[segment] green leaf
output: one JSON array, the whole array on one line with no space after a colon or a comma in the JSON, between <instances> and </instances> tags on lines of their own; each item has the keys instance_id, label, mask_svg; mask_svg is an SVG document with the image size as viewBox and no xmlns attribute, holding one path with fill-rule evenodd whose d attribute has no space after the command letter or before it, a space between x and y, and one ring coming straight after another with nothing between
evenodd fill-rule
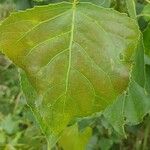
<instances>
[{"instance_id":1,"label":"green leaf","mask_svg":"<svg viewBox=\"0 0 150 150\"><path fill-rule=\"evenodd\" d=\"M0 131L0 145L4 145L6 141L6 134L2 131Z\"/></svg>"},{"instance_id":2,"label":"green leaf","mask_svg":"<svg viewBox=\"0 0 150 150\"><path fill-rule=\"evenodd\" d=\"M8 116L3 119L5 120L2 120L1 125L1 126L6 133L9 134L14 134L18 129L18 122L13 120L13 119L12 115L9 114Z\"/></svg>"},{"instance_id":3,"label":"green leaf","mask_svg":"<svg viewBox=\"0 0 150 150\"><path fill-rule=\"evenodd\" d=\"M111 4L111 0L93 0L91 1L91 0L80 0L80 2L90 2L97 5L96 5L103 6L103 7L106 7L109 8ZM73 0L51 0L52 3L64 2L63 1L66 1L66 2L72 2ZM37 0L36 0L37 1ZM46 0L45 1L46 1ZM48 0L47 0L48 1Z\"/></svg>"},{"instance_id":4,"label":"green leaf","mask_svg":"<svg viewBox=\"0 0 150 150\"><path fill-rule=\"evenodd\" d=\"M123 137L127 136L125 134L124 127L125 123L124 116L124 110L125 96L126 98L125 94L121 94L123 95L119 96L117 100L104 111L104 116L107 120L113 127L116 132L121 136Z\"/></svg>"},{"instance_id":5,"label":"green leaf","mask_svg":"<svg viewBox=\"0 0 150 150\"><path fill-rule=\"evenodd\" d=\"M146 83L145 87L147 92L150 94L150 64L145 66L146 72Z\"/></svg>"},{"instance_id":6,"label":"green leaf","mask_svg":"<svg viewBox=\"0 0 150 150\"><path fill-rule=\"evenodd\" d=\"M147 93L145 87L145 83L146 83L145 79L144 54L144 47L142 37L138 46L136 57L135 56L136 62L133 68L132 73L132 81L130 84L128 94L125 103L125 110L126 122L132 124L136 124L140 123L143 119L144 116L148 113L149 113L150 107L150 100L149 102L150 97Z\"/></svg>"},{"instance_id":7,"label":"green leaf","mask_svg":"<svg viewBox=\"0 0 150 150\"><path fill-rule=\"evenodd\" d=\"M99 143L101 150L110 150L113 144L113 140L108 138L104 138L104 137L100 139Z\"/></svg>"},{"instance_id":8,"label":"green leaf","mask_svg":"<svg viewBox=\"0 0 150 150\"><path fill-rule=\"evenodd\" d=\"M20 0L15 0L16 8L16 10L24 10L31 7L31 1L27 0L22 0L24 1Z\"/></svg>"},{"instance_id":9,"label":"green leaf","mask_svg":"<svg viewBox=\"0 0 150 150\"><path fill-rule=\"evenodd\" d=\"M60 137L59 143L58 141L60 147L61 147L65 150L71 150L69 149L76 150L82 150L86 149L86 147L92 134L92 129L90 128L89 127L84 130L85 131L79 132L78 129L77 125L73 125L75 126L68 127L65 129L63 133L61 139Z\"/></svg>"},{"instance_id":10,"label":"green leaf","mask_svg":"<svg viewBox=\"0 0 150 150\"><path fill-rule=\"evenodd\" d=\"M32 1L39 2L43 2L45 0L34 0Z\"/></svg>"},{"instance_id":11,"label":"green leaf","mask_svg":"<svg viewBox=\"0 0 150 150\"><path fill-rule=\"evenodd\" d=\"M108 121L112 124L113 127L120 135L125 136L124 131L124 125L127 124L134 125L139 123L143 121L143 117L147 114L149 113L150 107L150 100L149 102L150 97L150 93L148 93L149 84L148 86L147 84L147 90L145 87L145 82L146 84L150 77L146 78L146 83L145 80L144 55L144 51L143 40L141 39L139 44L137 48L137 52L135 56L135 63L132 70L131 77L131 82L130 82L128 90L126 94L120 96L117 101L115 101L113 105L109 107L108 108L104 113L104 115ZM147 68L147 72L148 74L148 70Z\"/></svg>"},{"instance_id":12,"label":"green leaf","mask_svg":"<svg viewBox=\"0 0 150 150\"><path fill-rule=\"evenodd\" d=\"M150 24L149 24L143 33L144 44L145 48L145 52L150 58Z\"/></svg>"},{"instance_id":13,"label":"green leaf","mask_svg":"<svg viewBox=\"0 0 150 150\"><path fill-rule=\"evenodd\" d=\"M150 65L150 57L149 56L145 54L144 57L145 65Z\"/></svg>"},{"instance_id":14,"label":"green leaf","mask_svg":"<svg viewBox=\"0 0 150 150\"><path fill-rule=\"evenodd\" d=\"M103 110L115 100L128 86L131 66L134 62L133 60L134 50L137 44L139 36L139 31L135 21L131 19L124 14L121 14L111 9L100 7L90 3L80 3L76 1L72 3L66 2L39 7L17 13L13 13L9 18L4 21L0 27L0 47L9 58L24 71L22 75L23 89L27 98L27 101L39 123L41 128L48 138L54 139L64 130L68 123L80 117L84 117Z\"/></svg>"},{"instance_id":15,"label":"green leaf","mask_svg":"<svg viewBox=\"0 0 150 150\"><path fill-rule=\"evenodd\" d=\"M135 62L132 68L131 79L131 81L134 81L142 87L144 88L145 82L145 71L144 64L145 66L144 57L145 47L144 47L142 34L141 33L141 37L138 44L137 49L134 60L135 60Z\"/></svg>"},{"instance_id":16,"label":"green leaf","mask_svg":"<svg viewBox=\"0 0 150 150\"><path fill-rule=\"evenodd\" d=\"M8 143L4 149L5 150L16 150L16 149L13 145L9 144Z\"/></svg>"},{"instance_id":17,"label":"green leaf","mask_svg":"<svg viewBox=\"0 0 150 150\"><path fill-rule=\"evenodd\" d=\"M111 0L91 0L93 1L89 0L80 0L83 2L90 2L94 4L99 5L105 7L110 7L111 3Z\"/></svg>"},{"instance_id":18,"label":"green leaf","mask_svg":"<svg viewBox=\"0 0 150 150\"><path fill-rule=\"evenodd\" d=\"M128 11L130 17L136 20L136 13L135 4L135 0L125 0L126 2L127 7Z\"/></svg>"},{"instance_id":19,"label":"green leaf","mask_svg":"<svg viewBox=\"0 0 150 150\"><path fill-rule=\"evenodd\" d=\"M150 20L150 4L147 4L144 8L141 14L139 15L144 16L144 19L148 21Z\"/></svg>"},{"instance_id":20,"label":"green leaf","mask_svg":"<svg viewBox=\"0 0 150 150\"><path fill-rule=\"evenodd\" d=\"M131 124L134 125L139 123L143 121L143 117L147 114L149 113L150 107L150 95L146 95L148 94L144 91L146 90L140 86L135 82L132 82L132 83L130 86L129 96L128 94L127 98L125 102L125 112L126 122L127 124Z\"/></svg>"}]
</instances>

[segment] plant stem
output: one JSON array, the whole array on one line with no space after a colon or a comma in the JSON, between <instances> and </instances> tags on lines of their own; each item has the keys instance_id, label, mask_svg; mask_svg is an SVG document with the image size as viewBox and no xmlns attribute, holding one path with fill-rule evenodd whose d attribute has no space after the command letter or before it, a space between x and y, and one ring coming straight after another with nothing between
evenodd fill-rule
<instances>
[{"instance_id":1,"label":"plant stem","mask_svg":"<svg viewBox=\"0 0 150 150\"><path fill-rule=\"evenodd\" d=\"M47 139L47 150L51 150L51 146L49 141Z\"/></svg>"}]
</instances>

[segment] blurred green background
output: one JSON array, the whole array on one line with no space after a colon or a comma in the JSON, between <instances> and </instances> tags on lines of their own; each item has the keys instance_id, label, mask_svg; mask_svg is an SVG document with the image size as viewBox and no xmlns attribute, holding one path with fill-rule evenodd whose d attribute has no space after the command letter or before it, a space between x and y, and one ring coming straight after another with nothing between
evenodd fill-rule
<instances>
[{"instance_id":1,"label":"blurred green background","mask_svg":"<svg viewBox=\"0 0 150 150\"><path fill-rule=\"evenodd\" d=\"M26 104L26 101L21 90L19 82L19 77L18 72L16 66L11 63L4 55L0 53L0 150L46 150L47 146L45 138L40 131L32 114L30 110ZM92 136L89 140L87 148L89 150L146 150L150 150L150 120L149 116L146 116L141 124L134 126L125 126L127 138L119 137L117 133L113 129L109 123L102 117L100 117L93 119L91 126L93 130ZM0 19L1 21L8 16L10 12L22 9L22 10L33 7L35 5L42 5L47 4L51 2L57 2L62 0L0 0ZM109 7L115 7L118 11L125 12L124 4L122 0L112 0ZM139 10L143 8L144 3L143 1L139 1L138 4ZM87 124L88 124L88 120L81 122L81 128ZM101 4L107 8L108 0ZM61 148L58 143L54 149L61 150Z\"/></svg>"}]
</instances>

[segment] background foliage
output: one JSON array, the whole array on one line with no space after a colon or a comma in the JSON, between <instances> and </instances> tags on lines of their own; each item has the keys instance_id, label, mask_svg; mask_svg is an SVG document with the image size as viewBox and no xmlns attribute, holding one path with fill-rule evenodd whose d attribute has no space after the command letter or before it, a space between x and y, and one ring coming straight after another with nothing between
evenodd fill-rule
<instances>
[{"instance_id":1,"label":"background foliage","mask_svg":"<svg viewBox=\"0 0 150 150\"><path fill-rule=\"evenodd\" d=\"M146 100L145 96L139 98L140 105L134 105L130 104L128 105L130 109L126 112L126 117L128 117L128 125L125 125L126 137L125 139L124 131L122 131L122 124L124 124L124 120L119 120L123 118L117 118L116 112L120 113L119 106L123 106L118 102L113 104L119 108L113 112L116 114L112 113L114 108L112 104L108 110L104 115L99 115L91 118L87 118L79 122L79 129L84 131L79 135L72 134L75 129L68 128L65 132L71 132L68 136L64 136L55 147L54 149L59 149L64 148L65 150L69 149L70 145L66 141L71 140L76 142L76 149L82 150L82 148L77 146L88 143L86 148L89 150L100 150L98 149L107 150L111 149L114 150L129 150L133 149L140 150L150 150L150 129L149 106L145 109L138 107L141 106L149 101L149 96ZM16 67L6 58L1 54L0 57L0 150L42 150L47 149L46 139L41 133L31 112L26 104L26 101L22 93L20 88L18 72ZM147 79L146 85L146 89L150 92L150 85L149 87L150 79L150 61L149 57L150 55L149 51L150 47L150 28L149 24L150 16L150 6L149 1L139 0L135 2L138 22L141 30L144 34L145 56L146 79ZM35 5L42 5L47 4L53 2L59 2L62 0L0 0L0 19L2 20L8 16L10 12L15 10L31 8ZM105 7L111 7L121 12L127 13L133 18L135 17L134 12L130 11L129 10L131 6L128 6L126 0L93 0L93 4L94 3L101 5ZM86 137L82 144L75 137L80 137L84 140L84 136L89 138L87 140ZM135 106L139 113L138 117L132 110L135 109L130 105ZM90 129L83 130L86 126L90 126L92 128L92 132ZM134 90L139 92L144 89L139 88ZM116 126L116 120L120 123L120 127ZM112 114L111 118L106 116L110 116L110 112ZM138 95L136 100L138 101ZM130 114L128 115L128 111Z\"/></svg>"}]
</instances>

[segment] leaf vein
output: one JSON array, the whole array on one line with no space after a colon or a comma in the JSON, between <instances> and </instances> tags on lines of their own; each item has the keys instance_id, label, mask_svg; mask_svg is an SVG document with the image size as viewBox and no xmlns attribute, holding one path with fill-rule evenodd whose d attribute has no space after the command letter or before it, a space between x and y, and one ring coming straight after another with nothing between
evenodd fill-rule
<instances>
[{"instance_id":1,"label":"leaf vein","mask_svg":"<svg viewBox=\"0 0 150 150\"><path fill-rule=\"evenodd\" d=\"M37 70L37 74L44 68L51 64L56 58L68 50L68 48L56 54L55 56L51 58L49 62L42 67L41 68L38 72Z\"/></svg>"},{"instance_id":2,"label":"leaf vein","mask_svg":"<svg viewBox=\"0 0 150 150\"><path fill-rule=\"evenodd\" d=\"M57 38L65 35L71 32L69 31L62 33L49 39L47 39L39 43L29 50L29 52L24 56L27 57L32 53L33 53L34 49L35 51L37 47L49 41L53 40Z\"/></svg>"},{"instance_id":3,"label":"leaf vein","mask_svg":"<svg viewBox=\"0 0 150 150\"><path fill-rule=\"evenodd\" d=\"M108 78L109 79L112 86L114 88L111 80L107 72L106 72L97 64L95 62L89 55L87 52L78 42L74 41L76 44L77 45L81 48L88 57L91 62L95 64L94 65L98 68L97 69L105 73Z\"/></svg>"},{"instance_id":4,"label":"leaf vein","mask_svg":"<svg viewBox=\"0 0 150 150\"><path fill-rule=\"evenodd\" d=\"M29 30L22 36L17 40L15 44L17 45L20 41L24 38L32 31L40 25L47 22L51 21L61 16L62 16L67 13L70 9L68 10L64 11L66 12L60 13L60 14L55 16L51 18L46 20L39 23Z\"/></svg>"}]
</instances>

